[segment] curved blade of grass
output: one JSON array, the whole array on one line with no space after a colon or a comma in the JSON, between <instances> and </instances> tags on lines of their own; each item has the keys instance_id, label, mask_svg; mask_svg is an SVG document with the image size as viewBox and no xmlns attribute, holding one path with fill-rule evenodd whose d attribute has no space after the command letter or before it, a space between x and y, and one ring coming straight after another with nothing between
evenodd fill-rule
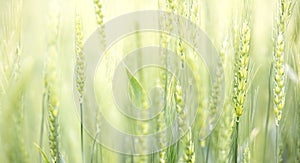
<instances>
[{"instance_id":1,"label":"curved blade of grass","mask_svg":"<svg viewBox=\"0 0 300 163\"><path fill-rule=\"evenodd\" d=\"M147 98L147 95L145 90L142 86L141 84L130 71L126 68L126 70L128 77L130 81L129 90L130 88L129 94L132 101L134 105L140 108L147 109L149 106Z\"/></svg>"},{"instance_id":2,"label":"curved blade of grass","mask_svg":"<svg viewBox=\"0 0 300 163\"><path fill-rule=\"evenodd\" d=\"M97 132L93 140L92 148L91 159L91 163L93 163L94 156L95 150L96 140L99 134L99 132Z\"/></svg>"},{"instance_id":3,"label":"curved blade of grass","mask_svg":"<svg viewBox=\"0 0 300 163\"><path fill-rule=\"evenodd\" d=\"M49 159L48 159L46 154L45 153L40 147L40 146L35 143L34 144L40 153L43 158L45 162L46 163L50 163Z\"/></svg>"}]
</instances>

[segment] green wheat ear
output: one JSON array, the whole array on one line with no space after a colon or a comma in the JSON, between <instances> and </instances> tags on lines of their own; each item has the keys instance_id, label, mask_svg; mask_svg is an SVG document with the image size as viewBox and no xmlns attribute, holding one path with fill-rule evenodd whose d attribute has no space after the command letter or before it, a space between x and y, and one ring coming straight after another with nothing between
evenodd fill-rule
<instances>
[{"instance_id":1,"label":"green wheat ear","mask_svg":"<svg viewBox=\"0 0 300 163\"><path fill-rule=\"evenodd\" d=\"M104 19L102 4L103 6L102 0L94 0L95 13L96 17L96 22L98 26L99 34L101 35L101 39L100 42L102 47L105 48L106 46L105 36L104 27L104 22L103 17Z\"/></svg>"},{"instance_id":2,"label":"green wheat ear","mask_svg":"<svg viewBox=\"0 0 300 163\"><path fill-rule=\"evenodd\" d=\"M273 60L274 74L274 88L273 92L274 96L274 111L276 118L276 125L278 126L282 116L282 110L285 104L285 88L286 82L285 75L286 77L284 65L285 55L285 36L287 24L291 15L292 9L292 1L290 0L279 0L278 3L277 13L276 34L274 41L274 53L273 57L274 61Z\"/></svg>"},{"instance_id":3,"label":"green wheat ear","mask_svg":"<svg viewBox=\"0 0 300 163\"><path fill-rule=\"evenodd\" d=\"M77 91L79 95L80 115L81 125L80 123L81 150L82 160L84 163L84 149L83 144L84 146L83 131L83 107L85 90L85 59L83 51L83 33L81 17L78 15L76 16L75 29L75 42L76 62L75 68L76 80L76 85Z\"/></svg>"},{"instance_id":4,"label":"green wheat ear","mask_svg":"<svg viewBox=\"0 0 300 163\"><path fill-rule=\"evenodd\" d=\"M276 25L275 30L276 33L274 41L273 65L273 70L274 70L273 74L274 76L273 81L274 79L273 92L274 99L273 102L273 108L275 115L276 132L275 139L275 156L276 162L280 161L282 157L281 157L279 148L279 143L283 143L279 140L279 135L280 133L279 128L279 124L282 117L282 111L285 105L285 98L286 94L285 90L286 85L285 54L285 35L288 21L289 21L292 12L292 8L293 4L291 0L278 0L277 7Z\"/></svg>"},{"instance_id":5,"label":"green wheat ear","mask_svg":"<svg viewBox=\"0 0 300 163\"><path fill-rule=\"evenodd\" d=\"M235 30L235 36L234 43L237 43L236 40L238 34L240 36L240 40L238 44L239 45L233 45L235 46L235 50L238 50L237 52L235 51L235 60L233 88L233 106L235 111L236 119L235 126L235 130L232 134L232 137L234 141L234 146L232 151L234 152L233 157L235 162L239 161L238 160L238 147L239 125L239 121L241 116L242 116L244 109L244 104L246 99L248 83L249 69L249 51L250 47L251 31L247 21L244 21L240 33L236 33L237 31Z\"/></svg>"},{"instance_id":6,"label":"green wheat ear","mask_svg":"<svg viewBox=\"0 0 300 163\"><path fill-rule=\"evenodd\" d=\"M0 2L3 8L0 19L0 34L1 38L0 43L0 128L2 129L0 133L0 146L2 147L0 157L1 162L29 162L28 158L29 158L26 147L25 135L26 133L24 129L26 126L24 125L25 120L24 116L25 106L25 89L28 83L24 71L22 64L21 55L23 55L21 38L23 1L19 0L15 1Z\"/></svg>"},{"instance_id":7,"label":"green wheat ear","mask_svg":"<svg viewBox=\"0 0 300 163\"><path fill-rule=\"evenodd\" d=\"M187 133L185 142L184 159L186 163L195 163L195 150L192 133L192 129L190 128L189 127L188 133Z\"/></svg>"},{"instance_id":8,"label":"green wheat ear","mask_svg":"<svg viewBox=\"0 0 300 163\"><path fill-rule=\"evenodd\" d=\"M218 158L215 160L221 163L225 163L228 160L229 154L231 148L230 143L233 126L234 112L230 105L229 106L228 100L225 100L225 103L223 107L223 112L220 116L219 122L216 126L216 129L213 131L214 133L212 141L213 143L213 147L215 147L215 156ZM227 68L227 64L226 60L229 55L229 41L226 37L223 42L220 52L220 55L221 59L219 65L219 67L224 65L224 68ZM217 103L214 104L214 100L212 100L213 104L214 107ZM226 70L224 75L226 75L227 69ZM217 80L219 75L217 73ZM218 97L217 95L215 98L217 99ZM212 97L214 98L214 97L214 93ZM219 82L214 82L217 83Z\"/></svg>"},{"instance_id":9,"label":"green wheat ear","mask_svg":"<svg viewBox=\"0 0 300 163\"><path fill-rule=\"evenodd\" d=\"M175 89L175 93L174 93L176 105L176 110L179 126L179 134L183 134L184 127L186 127L185 120L186 122L186 111L184 107L183 92L182 87L178 84L177 84Z\"/></svg>"},{"instance_id":10,"label":"green wheat ear","mask_svg":"<svg viewBox=\"0 0 300 163\"><path fill-rule=\"evenodd\" d=\"M58 10L52 10L49 16L49 21L48 28L49 26L48 45L47 58L48 60L46 66L46 72L44 81L45 83L46 91L48 99L47 102L48 106L48 135L49 145L50 149L51 161L54 162L58 161L59 157L59 124L58 119L59 105L59 101L56 88L57 78L56 70L57 66L56 64L57 62L56 57L57 59L57 45L59 26L59 14Z\"/></svg>"},{"instance_id":11,"label":"green wheat ear","mask_svg":"<svg viewBox=\"0 0 300 163\"><path fill-rule=\"evenodd\" d=\"M242 26L240 37L240 40L238 54L236 57L235 69L234 76L234 83L233 102L235 111L238 118L243 114L244 107L245 97L247 93L247 89L249 70L249 53L250 45L251 31L247 21L245 21Z\"/></svg>"},{"instance_id":12,"label":"green wheat ear","mask_svg":"<svg viewBox=\"0 0 300 163\"><path fill-rule=\"evenodd\" d=\"M76 20L75 29L76 33L75 38L76 56L76 64L75 68L76 76L76 84L77 90L80 96L79 97L81 103L83 100L84 94L85 76L84 69L85 71L85 58L83 52L83 39L82 24L80 16L76 16Z\"/></svg>"}]
</instances>

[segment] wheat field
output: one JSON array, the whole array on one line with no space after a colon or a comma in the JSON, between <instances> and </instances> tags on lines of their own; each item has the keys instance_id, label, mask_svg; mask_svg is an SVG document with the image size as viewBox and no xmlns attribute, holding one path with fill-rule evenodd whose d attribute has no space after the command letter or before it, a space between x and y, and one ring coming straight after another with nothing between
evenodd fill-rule
<instances>
[{"instance_id":1,"label":"wheat field","mask_svg":"<svg viewBox=\"0 0 300 163\"><path fill-rule=\"evenodd\" d=\"M213 163L242 162L249 163L276 162L293 163L300 162L300 0L223 0L49 0L0 0L0 162L7 163L47 162L52 163L95 163L133 162L174 163L180 162L191 163Z\"/></svg>"}]
</instances>

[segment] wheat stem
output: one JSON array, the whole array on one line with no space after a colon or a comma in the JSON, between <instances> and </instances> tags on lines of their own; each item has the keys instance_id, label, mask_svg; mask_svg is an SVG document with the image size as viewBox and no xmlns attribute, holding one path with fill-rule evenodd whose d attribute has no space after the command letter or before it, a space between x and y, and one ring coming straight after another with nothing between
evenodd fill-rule
<instances>
[{"instance_id":1,"label":"wheat stem","mask_svg":"<svg viewBox=\"0 0 300 163\"><path fill-rule=\"evenodd\" d=\"M84 162L84 146L83 127L83 106L85 87L85 73L84 75L85 67L85 60L83 52L83 39L82 24L81 19L78 15L76 18L76 22L75 26L76 30L75 40L76 52L76 64L75 68L76 78L76 82L77 90L79 95L80 117L80 126L81 150L82 162Z\"/></svg>"},{"instance_id":2,"label":"wheat stem","mask_svg":"<svg viewBox=\"0 0 300 163\"><path fill-rule=\"evenodd\" d=\"M46 108L47 110L46 106L45 106L48 100L47 99L46 101L47 97L46 91L43 95L42 100L42 110L41 121L40 138L39 147L42 148L43 144L43 140L44 126L45 121L44 123L45 112ZM39 162L43 161L42 160L42 156L40 154L39 158Z\"/></svg>"},{"instance_id":3,"label":"wheat stem","mask_svg":"<svg viewBox=\"0 0 300 163\"><path fill-rule=\"evenodd\" d=\"M280 126L276 125L276 134L275 138L276 136L275 141L275 162L278 163L278 157L279 151L278 153L279 143L279 127Z\"/></svg>"},{"instance_id":4,"label":"wheat stem","mask_svg":"<svg viewBox=\"0 0 300 163\"><path fill-rule=\"evenodd\" d=\"M249 65L249 57L250 39L251 35L247 20L243 24L241 31L240 38L238 53L236 53L234 75L234 83L233 102L234 108L236 115L237 120L236 118L235 132L236 130L234 141L235 141L235 145L234 152L235 162L237 162L238 152L238 139L239 129L238 131L239 123L239 119L242 114L243 114L245 98L247 93L248 78L249 70L248 71Z\"/></svg>"},{"instance_id":5,"label":"wheat stem","mask_svg":"<svg viewBox=\"0 0 300 163\"><path fill-rule=\"evenodd\" d=\"M46 66L45 83L46 91L49 98L48 101L48 135L50 151L52 162L55 162L59 160L59 131L58 114L59 102L56 91L56 69L57 45L59 21L59 13L57 10L57 8L53 8L53 9L50 14L49 21L49 28L50 32L48 40L48 62Z\"/></svg>"},{"instance_id":6,"label":"wheat stem","mask_svg":"<svg viewBox=\"0 0 300 163\"><path fill-rule=\"evenodd\" d=\"M271 66L270 69L269 73L269 77L268 90L269 88L268 97L268 102L267 115L265 125L265 130L264 145L264 156L263 154L264 158L264 161L266 161L266 153L267 139L268 135L269 119L271 107L271 95L272 91L271 90L271 82L272 82L271 80L273 68L273 66Z\"/></svg>"},{"instance_id":7,"label":"wheat stem","mask_svg":"<svg viewBox=\"0 0 300 163\"><path fill-rule=\"evenodd\" d=\"M239 117L237 117L235 127L235 139L234 137L235 141L235 143L234 146L235 144L234 151L234 162L237 163L238 163L238 142L239 128Z\"/></svg>"},{"instance_id":8,"label":"wheat stem","mask_svg":"<svg viewBox=\"0 0 300 163\"><path fill-rule=\"evenodd\" d=\"M208 139L207 148L206 152L205 163L208 163L209 161L209 155L211 143L211 136L209 136Z\"/></svg>"},{"instance_id":9,"label":"wheat stem","mask_svg":"<svg viewBox=\"0 0 300 163\"><path fill-rule=\"evenodd\" d=\"M91 159L91 163L93 163L94 156L95 150L96 141L99 134L99 132L97 132L93 140L92 148ZM97 153L97 148L96 151ZM97 161L97 160L96 159L96 161Z\"/></svg>"}]
</instances>

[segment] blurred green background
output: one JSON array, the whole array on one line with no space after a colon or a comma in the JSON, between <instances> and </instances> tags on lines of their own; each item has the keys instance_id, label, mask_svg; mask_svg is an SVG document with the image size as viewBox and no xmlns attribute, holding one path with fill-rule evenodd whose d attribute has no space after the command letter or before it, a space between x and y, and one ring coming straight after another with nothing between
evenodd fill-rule
<instances>
[{"instance_id":1,"label":"blurred green background","mask_svg":"<svg viewBox=\"0 0 300 163\"><path fill-rule=\"evenodd\" d=\"M32 0L0 0L0 7L0 60L0 96L1 100L0 107L0 130L1 134L0 141L0 162L39 162L40 155L34 143L39 144L42 112L42 99L44 91L44 77L49 33L48 16L52 11L49 9L53 1L42 0L38 1ZM252 0L247 3L247 11L250 16L250 25L252 33L250 56L252 65L251 82L247 98L246 106L241 125L240 140L241 146L245 145L246 139L251 138L251 162L263 162L264 157L270 162L274 162L275 122L273 112L271 108L266 147L267 151L266 156L263 156L265 137L265 126L269 97L269 72L273 55L273 28L275 23L276 9L276 0ZM62 0L57 2L60 14L59 33L57 44L57 86L59 103L60 145L60 151L66 162L81 162L80 139L80 121L73 98L73 84L75 60L75 19L76 13L82 17L83 25L84 41L97 29L93 0ZM287 88L286 105L284 109L281 130L282 134L281 138L284 151L285 162L299 161L299 111L299 80L300 73L299 69L300 47L299 37L300 11L299 2L297 2L287 30L286 39L286 48L287 64L290 68L287 74L288 82ZM243 7L243 2L238 0L197 0L198 10L200 15L198 24L207 34L217 49L220 51L224 38L231 36L235 22L242 19ZM155 0L103 0L103 7L104 23L123 14L140 10L155 10L159 8L159 2ZM128 157L103 148L102 162L124 162ZM85 133L85 162L90 162L93 139ZM232 71L233 64L231 60L233 56L231 49L225 58L225 71ZM233 76L229 73L226 77L227 99L231 98L232 81ZM47 126L44 132L44 150L48 154ZM12 71L16 65L19 67L17 79L13 78ZM250 114L249 107L254 113L253 120L249 122L245 119ZM15 52L18 47L20 52L19 59ZM205 145L200 150L207 151L207 146ZM215 162L213 158L217 157L212 154L211 162ZM196 154L196 158L204 155ZM200 163L204 159L196 159ZM252 135L247 135L249 130ZM195 143L198 149L199 144ZM165 2L161 2L163 7Z\"/></svg>"}]
</instances>

